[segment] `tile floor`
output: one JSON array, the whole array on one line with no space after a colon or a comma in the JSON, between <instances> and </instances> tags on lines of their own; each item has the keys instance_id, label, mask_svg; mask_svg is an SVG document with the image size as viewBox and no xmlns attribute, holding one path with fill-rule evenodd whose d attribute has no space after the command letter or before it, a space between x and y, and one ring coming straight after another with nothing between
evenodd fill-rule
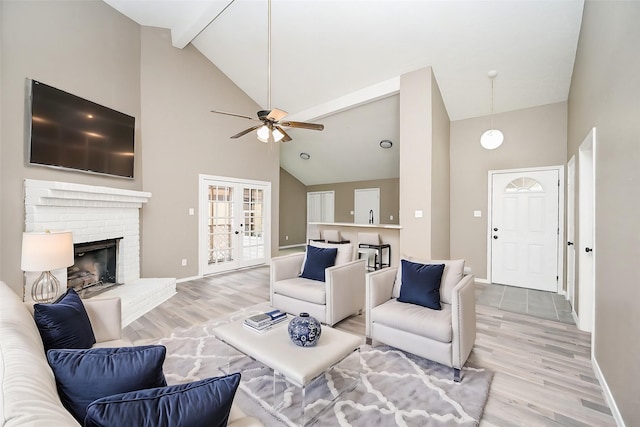
<instances>
[{"instance_id":1,"label":"tile floor","mask_svg":"<svg viewBox=\"0 0 640 427\"><path fill-rule=\"evenodd\" d=\"M503 310L530 315L546 319L555 320L565 323L571 324L575 324L571 311L571 306L564 296L555 293L509 286L494 284L488 284L476 283L476 303L495 307Z\"/></svg>"}]
</instances>

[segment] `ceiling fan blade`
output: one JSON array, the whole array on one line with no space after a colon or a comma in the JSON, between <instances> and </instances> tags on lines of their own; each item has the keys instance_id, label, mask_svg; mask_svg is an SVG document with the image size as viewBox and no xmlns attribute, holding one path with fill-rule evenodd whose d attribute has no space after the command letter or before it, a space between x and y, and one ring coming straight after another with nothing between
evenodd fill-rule
<instances>
[{"instance_id":1,"label":"ceiling fan blade","mask_svg":"<svg viewBox=\"0 0 640 427\"><path fill-rule=\"evenodd\" d=\"M275 108L271 110L267 116L267 119L277 122L288 115L289 114L285 111Z\"/></svg>"},{"instance_id":2,"label":"ceiling fan blade","mask_svg":"<svg viewBox=\"0 0 640 427\"><path fill-rule=\"evenodd\" d=\"M324 125L322 124L316 124L312 123L302 122L288 121L290 122L285 122L279 123L283 126L294 128L299 128L311 130L316 130L320 131L324 130Z\"/></svg>"},{"instance_id":3,"label":"ceiling fan blade","mask_svg":"<svg viewBox=\"0 0 640 427\"><path fill-rule=\"evenodd\" d=\"M276 129L284 135L284 136L281 140L281 142L287 142L292 141L292 138L279 126L274 126L275 130Z\"/></svg>"},{"instance_id":4,"label":"ceiling fan blade","mask_svg":"<svg viewBox=\"0 0 640 427\"><path fill-rule=\"evenodd\" d=\"M257 125L250 128L244 130L230 137L232 139L236 139L245 135L263 126L264 125Z\"/></svg>"},{"instance_id":5,"label":"ceiling fan blade","mask_svg":"<svg viewBox=\"0 0 640 427\"><path fill-rule=\"evenodd\" d=\"M249 116L233 113L228 112L213 110L210 111L213 113L226 115L243 118L255 121L257 121L259 120Z\"/></svg>"}]
</instances>

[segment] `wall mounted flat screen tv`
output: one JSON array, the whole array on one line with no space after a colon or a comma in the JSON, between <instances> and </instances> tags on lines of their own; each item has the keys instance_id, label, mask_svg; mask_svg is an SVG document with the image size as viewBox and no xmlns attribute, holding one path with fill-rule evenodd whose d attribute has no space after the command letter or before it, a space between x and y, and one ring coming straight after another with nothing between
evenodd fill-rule
<instances>
[{"instance_id":1,"label":"wall mounted flat screen tv","mask_svg":"<svg viewBox=\"0 0 640 427\"><path fill-rule=\"evenodd\" d=\"M134 178L134 148L135 118L31 79L30 92L30 136L28 142L28 160L29 164L69 169L128 178Z\"/></svg>"}]
</instances>

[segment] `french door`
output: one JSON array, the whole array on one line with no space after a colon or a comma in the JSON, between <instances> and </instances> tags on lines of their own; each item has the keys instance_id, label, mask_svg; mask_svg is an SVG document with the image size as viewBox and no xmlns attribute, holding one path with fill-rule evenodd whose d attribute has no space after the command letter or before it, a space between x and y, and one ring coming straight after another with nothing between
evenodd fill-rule
<instances>
[{"instance_id":1,"label":"french door","mask_svg":"<svg viewBox=\"0 0 640 427\"><path fill-rule=\"evenodd\" d=\"M270 257L270 190L272 185L268 182L243 180L229 178L200 175L200 274L204 275L262 264L266 263Z\"/></svg>"},{"instance_id":2,"label":"french door","mask_svg":"<svg viewBox=\"0 0 640 427\"><path fill-rule=\"evenodd\" d=\"M559 222L559 170L553 169L505 173L493 172L491 186L491 219L490 223L491 269L491 282L496 283L541 290L557 292L559 280L558 250L560 229Z\"/></svg>"}]
</instances>

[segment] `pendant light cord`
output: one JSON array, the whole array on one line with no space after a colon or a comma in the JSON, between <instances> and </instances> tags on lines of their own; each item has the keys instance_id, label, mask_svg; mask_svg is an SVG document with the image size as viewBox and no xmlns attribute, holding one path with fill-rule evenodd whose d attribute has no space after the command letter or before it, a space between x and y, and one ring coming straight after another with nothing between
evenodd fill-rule
<instances>
[{"instance_id":1,"label":"pendant light cord","mask_svg":"<svg viewBox=\"0 0 640 427\"><path fill-rule=\"evenodd\" d=\"M494 129L493 125L494 105L494 81L495 77L494 77L492 78L491 79L491 90L492 94L491 99L491 129Z\"/></svg>"}]
</instances>

